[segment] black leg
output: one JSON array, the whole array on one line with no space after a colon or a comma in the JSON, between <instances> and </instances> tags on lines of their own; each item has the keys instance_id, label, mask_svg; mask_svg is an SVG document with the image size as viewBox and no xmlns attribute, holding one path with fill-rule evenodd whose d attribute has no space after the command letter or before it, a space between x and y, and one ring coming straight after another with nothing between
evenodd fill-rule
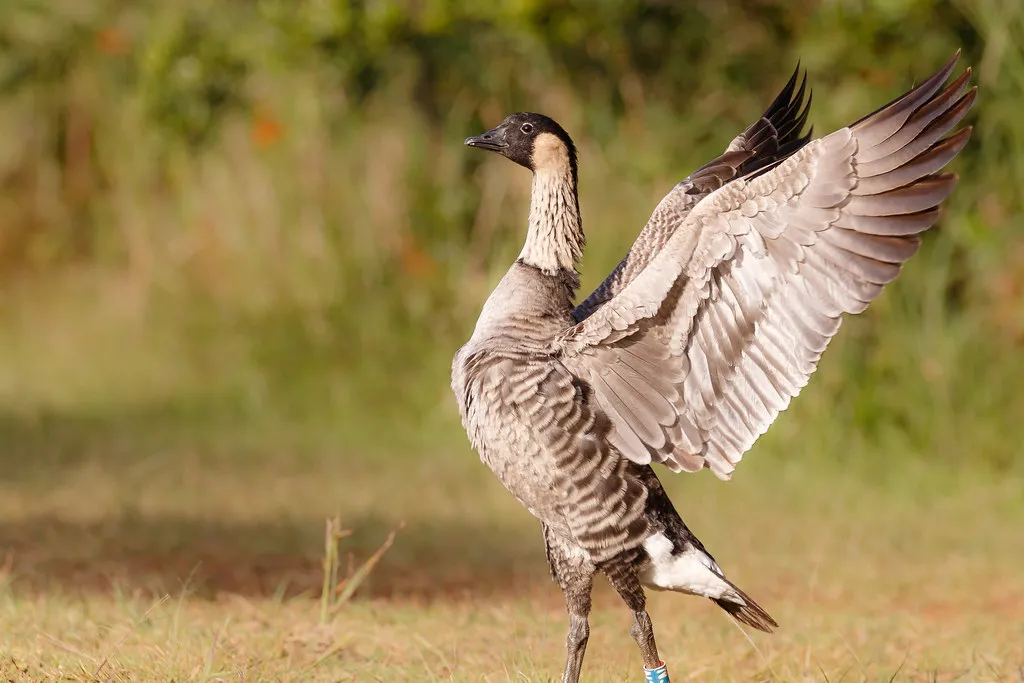
<instances>
[{"instance_id":1,"label":"black leg","mask_svg":"<svg viewBox=\"0 0 1024 683\"><path fill-rule=\"evenodd\" d=\"M641 651L644 667L648 669L657 669L661 664L654 636L653 627L648 613L643 609L633 612L634 620L629 632L636 642Z\"/></svg>"},{"instance_id":2,"label":"black leg","mask_svg":"<svg viewBox=\"0 0 1024 683\"><path fill-rule=\"evenodd\" d=\"M587 577L585 585L580 584L571 590L563 587L569 616L569 629L566 640L567 657L563 677L563 683L578 683L580 676L586 648L589 637L589 628L588 617L591 606L591 590L592 584L591 577Z\"/></svg>"},{"instance_id":3,"label":"black leg","mask_svg":"<svg viewBox=\"0 0 1024 683\"><path fill-rule=\"evenodd\" d=\"M589 636L589 627L588 618L591 608L591 597L593 577L596 570L587 558L586 554L572 543L566 541L554 535L545 526L544 530L548 560L552 574L562 589L569 617L569 628L566 640L566 661L562 681L566 683L578 683Z\"/></svg>"},{"instance_id":4,"label":"black leg","mask_svg":"<svg viewBox=\"0 0 1024 683\"><path fill-rule=\"evenodd\" d=\"M645 669L655 669L661 666L651 620L646 610L646 598L642 587L631 565L625 563L621 566L605 568L612 584L633 614L633 623L629 632L639 646Z\"/></svg>"}]
</instances>

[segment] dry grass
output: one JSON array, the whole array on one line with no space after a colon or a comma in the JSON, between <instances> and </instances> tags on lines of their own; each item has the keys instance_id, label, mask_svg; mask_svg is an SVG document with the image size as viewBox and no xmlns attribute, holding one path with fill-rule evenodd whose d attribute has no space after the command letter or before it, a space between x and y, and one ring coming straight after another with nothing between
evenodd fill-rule
<instances>
[{"instance_id":1,"label":"dry grass","mask_svg":"<svg viewBox=\"0 0 1024 683\"><path fill-rule=\"evenodd\" d=\"M22 473L0 491L0 545L9 554L0 579L0 628L4 645L0 671L11 680L178 680L445 681L554 680L560 669L565 624L559 592L547 578L537 526L467 453L433 458L432 485L424 488L410 462L358 467L335 456L231 455L171 451L134 463L88 458L43 481ZM783 628L771 637L752 635L752 644L709 602L672 594L651 596L656 631L675 680L805 681L1019 681L1024 659L1024 576L1019 569L1024 545L1018 526L1024 507L1017 485L974 473L960 479L908 467L869 479L866 472L779 465L754 457L728 486L700 476L671 482L678 506L733 578L771 611ZM599 591L586 670L589 681L638 680L641 674L625 611L603 585ZM354 598L321 618L323 519L335 514L357 533L341 540L340 576L364 563L401 521L407 523Z\"/></svg>"},{"instance_id":2,"label":"dry grass","mask_svg":"<svg viewBox=\"0 0 1024 683\"><path fill-rule=\"evenodd\" d=\"M91 595L76 598L42 597L6 600L5 616L17 610L18 620L3 620L11 658L0 666L0 671L15 677L16 669L37 680L175 680L554 681L562 663L563 613L554 601L534 596L488 600L441 601L425 605L377 599L354 604L324 626L318 623L315 602L226 595L212 601ZM652 612L674 680L885 681L894 676L898 681L1018 681L1021 629L1008 628L980 605L960 604L941 616L858 607L841 609L798 602L776 611L787 627L772 638L755 636L756 651L725 619L704 602L680 603L668 596L654 598ZM639 658L626 631L628 620L609 595L603 595L595 612L586 675L588 681L640 680Z\"/></svg>"}]
</instances>

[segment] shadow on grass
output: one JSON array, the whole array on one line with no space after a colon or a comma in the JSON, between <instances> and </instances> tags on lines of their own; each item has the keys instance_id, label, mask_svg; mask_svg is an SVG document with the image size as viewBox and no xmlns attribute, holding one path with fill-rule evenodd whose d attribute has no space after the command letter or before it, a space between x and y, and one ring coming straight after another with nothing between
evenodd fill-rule
<instances>
[{"instance_id":1,"label":"shadow on grass","mask_svg":"<svg viewBox=\"0 0 1024 683\"><path fill-rule=\"evenodd\" d=\"M223 592L253 597L320 595L322 577L322 519L288 525L246 525L166 518L125 517L93 523L68 522L54 515L0 524L0 550L10 558L13 590L30 593L68 591L180 593L184 589L196 597L213 599ZM547 581L541 536L469 526L416 524L405 526L359 592L361 596L429 600L527 591ZM392 528L377 518L350 519L353 535L341 540L342 576L347 563L356 568L380 546Z\"/></svg>"},{"instance_id":2,"label":"shadow on grass","mask_svg":"<svg viewBox=\"0 0 1024 683\"><path fill-rule=\"evenodd\" d=\"M180 593L184 588L196 597L212 599L223 592L258 597L321 594L325 518L315 513L347 485L346 480L359 466L372 472L354 487L384 479L370 457L346 461L347 456L296 445L288 433L265 439L231 418L194 420L192 413L160 406L151 409L93 416L48 415L29 419L0 414L0 482L22 500L39 502L23 513L12 503L0 519L0 564L11 557L13 590L22 592L87 591ZM539 526L468 516L464 519L409 519L359 592L363 596L431 599L518 592L549 582ZM376 514L372 508L342 514L342 524L354 533L340 541L342 575L371 556L395 528L396 514ZM269 512L259 496L298 469L300 482L281 513ZM75 505L76 499L88 499L94 485L116 487L116 498L93 507ZM235 498L231 507L256 519L220 517L211 511L224 489ZM415 495L415 486L398 493L383 485L379 503L382 513L394 513L395 495ZM154 512L147 492L163 486L157 508L171 500L175 511ZM132 488L143 476L147 490Z\"/></svg>"}]
</instances>

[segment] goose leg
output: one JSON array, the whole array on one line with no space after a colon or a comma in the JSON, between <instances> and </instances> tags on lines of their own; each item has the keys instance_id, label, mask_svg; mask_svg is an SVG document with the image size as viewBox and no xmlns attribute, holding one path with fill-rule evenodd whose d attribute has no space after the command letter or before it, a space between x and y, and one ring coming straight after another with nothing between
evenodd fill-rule
<instances>
[{"instance_id":1,"label":"goose leg","mask_svg":"<svg viewBox=\"0 0 1024 683\"><path fill-rule=\"evenodd\" d=\"M624 567L619 571L608 571L610 581L633 614L633 622L630 629L630 633L640 650L643 661L644 668L648 670L655 670L663 665L659 657L651 620L646 610L646 598L642 587L635 573L631 567Z\"/></svg>"},{"instance_id":2,"label":"goose leg","mask_svg":"<svg viewBox=\"0 0 1024 683\"><path fill-rule=\"evenodd\" d=\"M589 561L586 554L575 545L554 534L544 525L547 557L553 578L557 581L563 592L569 617L569 628L566 639L566 661L562 681L566 683L578 683L590 632L588 619L592 604L591 597L593 578L596 568Z\"/></svg>"},{"instance_id":3,"label":"goose leg","mask_svg":"<svg viewBox=\"0 0 1024 683\"><path fill-rule=\"evenodd\" d=\"M592 574L577 581L573 581L574 585L570 588L563 587L569 618L569 628L566 640L567 657L562 680L565 683L578 683L580 676L586 648L589 637L589 628L588 617L591 607Z\"/></svg>"},{"instance_id":4,"label":"goose leg","mask_svg":"<svg viewBox=\"0 0 1024 683\"><path fill-rule=\"evenodd\" d=\"M634 621L630 629L630 633L640 649L645 669L658 669L662 664L658 654L652 624L649 616L645 609L633 610Z\"/></svg>"}]
</instances>

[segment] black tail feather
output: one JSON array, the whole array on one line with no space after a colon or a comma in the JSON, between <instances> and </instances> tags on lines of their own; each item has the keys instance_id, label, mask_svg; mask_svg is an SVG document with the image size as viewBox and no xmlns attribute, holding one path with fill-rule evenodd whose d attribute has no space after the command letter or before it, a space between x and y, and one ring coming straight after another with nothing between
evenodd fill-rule
<instances>
[{"instance_id":1,"label":"black tail feather","mask_svg":"<svg viewBox=\"0 0 1024 683\"><path fill-rule=\"evenodd\" d=\"M735 594L727 598L712 599L715 603L737 621L767 633L772 633L774 629L778 627L778 623L759 605L739 588L729 582Z\"/></svg>"}]
</instances>

